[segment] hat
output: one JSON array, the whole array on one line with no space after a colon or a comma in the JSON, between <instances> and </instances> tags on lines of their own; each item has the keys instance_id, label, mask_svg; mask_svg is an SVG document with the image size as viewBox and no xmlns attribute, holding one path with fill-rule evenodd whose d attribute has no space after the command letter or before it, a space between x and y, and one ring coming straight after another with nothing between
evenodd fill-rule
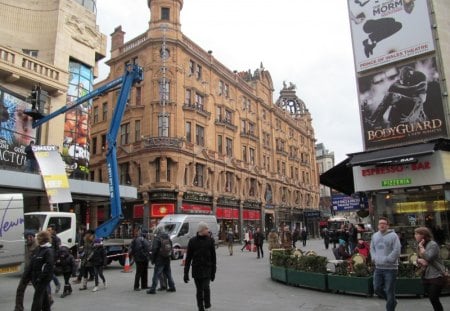
<instances>
[{"instance_id":1,"label":"hat","mask_svg":"<svg viewBox=\"0 0 450 311\"><path fill-rule=\"evenodd\" d=\"M204 222L200 222L198 225L197 233L198 232L200 232L206 229L209 229L208 225Z\"/></svg>"},{"instance_id":2,"label":"hat","mask_svg":"<svg viewBox=\"0 0 450 311\"><path fill-rule=\"evenodd\" d=\"M95 238L94 240L94 244L101 244L102 243L102 239L100 238Z\"/></svg>"},{"instance_id":3,"label":"hat","mask_svg":"<svg viewBox=\"0 0 450 311\"><path fill-rule=\"evenodd\" d=\"M341 239L339 239L339 243L340 245L344 245L345 244L345 240Z\"/></svg>"},{"instance_id":4,"label":"hat","mask_svg":"<svg viewBox=\"0 0 450 311\"><path fill-rule=\"evenodd\" d=\"M27 238L29 236L33 236L34 238L36 233L35 230L32 230L26 229L24 233L24 237Z\"/></svg>"}]
</instances>

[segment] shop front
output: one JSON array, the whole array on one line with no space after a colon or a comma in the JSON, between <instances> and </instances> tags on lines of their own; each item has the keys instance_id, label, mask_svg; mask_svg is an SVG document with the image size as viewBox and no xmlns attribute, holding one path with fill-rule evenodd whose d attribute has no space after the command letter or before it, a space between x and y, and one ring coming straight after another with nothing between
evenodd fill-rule
<instances>
[{"instance_id":1,"label":"shop front","mask_svg":"<svg viewBox=\"0 0 450 311\"><path fill-rule=\"evenodd\" d=\"M375 221L381 216L388 217L393 228L399 233L404 243L404 251L409 251L414 244L414 229L419 226L425 226L431 228L438 243L443 244L448 241L449 234L450 204L450 165L450 152L442 150L435 150L434 144L427 149L424 143L421 148L425 151L421 154L406 154L402 157L383 158L370 162L373 156L368 155L353 157L349 163L353 163L353 172L355 192L365 192L370 199ZM401 152L403 148L394 148Z\"/></svg>"},{"instance_id":2,"label":"shop front","mask_svg":"<svg viewBox=\"0 0 450 311\"><path fill-rule=\"evenodd\" d=\"M219 227L219 240L225 240L227 231L231 229L234 234L234 239L239 239L239 206L240 204L239 199L223 197L219 197L217 201L216 212L216 216L218 221Z\"/></svg>"},{"instance_id":3,"label":"shop front","mask_svg":"<svg viewBox=\"0 0 450 311\"><path fill-rule=\"evenodd\" d=\"M203 214L208 215L213 214L213 208L212 204L213 202L212 197L201 193L187 192L183 194L183 201L181 207L181 214Z\"/></svg>"},{"instance_id":4,"label":"shop front","mask_svg":"<svg viewBox=\"0 0 450 311\"><path fill-rule=\"evenodd\" d=\"M176 193L171 191L156 191L149 193L149 210L148 215L149 219L148 224L149 224L149 228L154 229L162 218L167 215L176 214ZM135 205L134 214L134 218L139 219L143 221L144 217L144 204L139 204Z\"/></svg>"},{"instance_id":5,"label":"shop front","mask_svg":"<svg viewBox=\"0 0 450 311\"><path fill-rule=\"evenodd\" d=\"M258 227L262 228L261 227L262 223L261 222L261 204L260 202L250 201L244 201L243 204L243 227L244 231L248 229L253 231L254 230Z\"/></svg>"}]
</instances>

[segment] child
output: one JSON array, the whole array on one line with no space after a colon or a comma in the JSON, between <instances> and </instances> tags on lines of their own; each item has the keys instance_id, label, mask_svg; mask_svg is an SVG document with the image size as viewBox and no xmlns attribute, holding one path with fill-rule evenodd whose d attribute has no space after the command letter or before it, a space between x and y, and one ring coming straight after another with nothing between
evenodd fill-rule
<instances>
[{"instance_id":1,"label":"child","mask_svg":"<svg viewBox=\"0 0 450 311\"><path fill-rule=\"evenodd\" d=\"M94 271L95 285L92 291L94 292L98 291L98 287L99 283L98 276L99 278L99 275L103 282L104 288L106 288L106 280L103 274L103 267L105 263L106 259L106 252L103 246L102 239L100 238L95 238L94 243L94 247L93 254L91 258L91 261L94 268Z\"/></svg>"},{"instance_id":2,"label":"child","mask_svg":"<svg viewBox=\"0 0 450 311\"><path fill-rule=\"evenodd\" d=\"M58 274L62 274L64 278L64 289L61 298L64 298L72 293L72 289L69 281L71 276L76 274L76 265L75 260L68 247L62 244L59 248L55 260L55 269Z\"/></svg>"}]
</instances>

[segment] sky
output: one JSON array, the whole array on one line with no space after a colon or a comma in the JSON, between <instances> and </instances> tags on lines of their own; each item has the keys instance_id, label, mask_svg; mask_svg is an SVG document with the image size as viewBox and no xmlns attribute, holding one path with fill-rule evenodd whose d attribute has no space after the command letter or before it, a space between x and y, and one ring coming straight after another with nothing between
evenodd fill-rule
<instances>
[{"instance_id":1,"label":"sky","mask_svg":"<svg viewBox=\"0 0 450 311\"><path fill-rule=\"evenodd\" d=\"M304 101L311 115L317 143L323 143L330 152L334 152L336 164L345 159L346 154L363 151L353 55L347 6L347 1L341 0L185 0L181 14L181 31L206 51L212 50L215 58L231 70L245 71L258 69L261 63L270 72L274 85L274 102L278 97L284 81L291 82L296 85L297 96ZM108 36L108 52L110 48L110 35L119 24L125 33L126 42L147 31L150 14L146 0L97 0L97 22L101 32ZM107 76L109 69L106 65L100 65L99 80L103 79Z\"/></svg>"}]
</instances>

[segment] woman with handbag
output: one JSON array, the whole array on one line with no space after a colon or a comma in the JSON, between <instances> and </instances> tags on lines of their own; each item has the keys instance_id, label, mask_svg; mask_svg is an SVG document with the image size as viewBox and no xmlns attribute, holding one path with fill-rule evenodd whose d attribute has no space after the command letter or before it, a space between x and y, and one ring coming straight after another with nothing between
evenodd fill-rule
<instances>
[{"instance_id":1,"label":"woman with handbag","mask_svg":"<svg viewBox=\"0 0 450 311\"><path fill-rule=\"evenodd\" d=\"M433 239L431 231L425 227L419 227L415 229L415 239L418 243L417 255L418 254L417 264L424 269L422 280L424 288L435 311L444 311L443 307L439 299L442 290L445 285L446 277L445 267L440 260L439 246Z\"/></svg>"}]
</instances>

